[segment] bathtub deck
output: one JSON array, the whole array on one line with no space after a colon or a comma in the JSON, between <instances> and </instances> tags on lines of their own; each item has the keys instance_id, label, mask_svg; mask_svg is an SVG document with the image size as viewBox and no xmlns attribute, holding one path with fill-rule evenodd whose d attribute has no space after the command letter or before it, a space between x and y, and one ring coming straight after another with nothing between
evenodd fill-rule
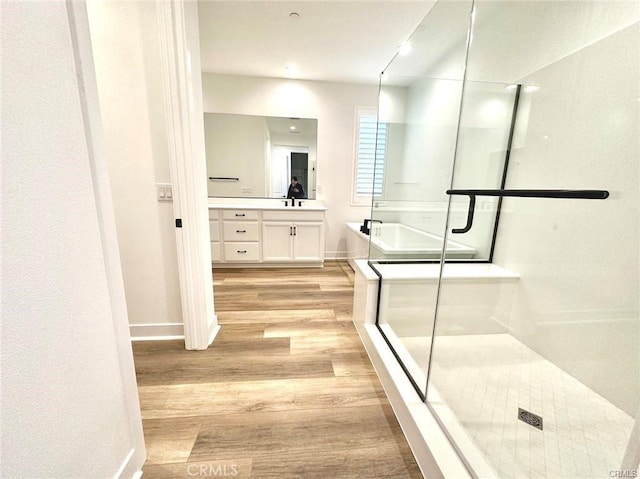
<instances>
[{"instance_id":1,"label":"bathtub deck","mask_svg":"<svg viewBox=\"0 0 640 479\"><path fill-rule=\"evenodd\" d=\"M350 262L357 259L364 259L369 257L399 260L408 260L439 259L441 254L443 238L438 235L426 232L398 223L386 223L382 225L377 224L371 228L371 236L360 232L360 225L355 223L346 223L347 234L348 257ZM472 259L476 253L476 248L448 239L447 258ZM369 243L371 239L371 256L369 250Z\"/></svg>"},{"instance_id":2,"label":"bathtub deck","mask_svg":"<svg viewBox=\"0 0 640 479\"><path fill-rule=\"evenodd\" d=\"M445 263L443 270L443 278L449 279L472 280L517 280L520 276L514 272L493 264L483 263ZM392 280L396 281L409 280L437 280L439 275L440 265L423 263L391 264L375 264L375 268L381 273L384 280Z\"/></svg>"}]
</instances>

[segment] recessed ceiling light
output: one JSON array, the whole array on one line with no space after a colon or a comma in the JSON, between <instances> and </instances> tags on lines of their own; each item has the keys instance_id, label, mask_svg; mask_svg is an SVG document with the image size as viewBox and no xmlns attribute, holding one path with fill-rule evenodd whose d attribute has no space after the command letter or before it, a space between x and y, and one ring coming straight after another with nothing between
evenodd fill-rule
<instances>
[{"instance_id":1,"label":"recessed ceiling light","mask_svg":"<svg viewBox=\"0 0 640 479\"><path fill-rule=\"evenodd\" d=\"M401 55L406 55L410 53L413 47L409 41L404 41L398 48L398 53Z\"/></svg>"},{"instance_id":2,"label":"recessed ceiling light","mask_svg":"<svg viewBox=\"0 0 640 479\"><path fill-rule=\"evenodd\" d=\"M297 65L293 64L289 64L285 66L285 75L288 77L296 77L298 73L298 69Z\"/></svg>"},{"instance_id":3,"label":"recessed ceiling light","mask_svg":"<svg viewBox=\"0 0 640 479\"><path fill-rule=\"evenodd\" d=\"M296 126L294 125L292 125L288 128L290 128L290 130L296 130Z\"/></svg>"},{"instance_id":4,"label":"recessed ceiling light","mask_svg":"<svg viewBox=\"0 0 640 479\"><path fill-rule=\"evenodd\" d=\"M289 18L293 20L298 20L300 17L299 13L295 12L291 12L289 15Z\"/></svg>"}]
</instances>

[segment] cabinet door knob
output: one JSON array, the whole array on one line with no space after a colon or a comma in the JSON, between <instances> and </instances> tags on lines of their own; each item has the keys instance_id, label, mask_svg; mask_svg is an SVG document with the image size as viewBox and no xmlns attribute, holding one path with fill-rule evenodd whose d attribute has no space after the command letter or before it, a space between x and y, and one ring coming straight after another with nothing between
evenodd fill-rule
<instances>
[{"instance_id":1,"label":"cabinet door knob","mask_svg":"<svg viewBox=\"0 0 640 479\"><path fill-rule=\"evenodd\" d=\"M236 233L246 233L246 230L236 230Z\"/></svg>"},{"instance_id":2,"label":"cabinet door knob","mask_svg":"<svg viewBox=\"0 0 640 479\"><path fill-rule=\"evenodd\" d=\"M297 226L293 226L293 235L296 236L297 232Z\"/></svg>"},{"instance_id":3,"label":"cabinet door knob","mask_svg":"<svg viewBox=\"0 0 640 479\"><path fill-rule=\"evenodd\" d=\"M247 250L237 250L237 254L238 253L242 254L247 252Z\"/></svg>"},{"instance_id":4,"label":"cabinet door knob","mask_svg":"<svg viewBox=\"0 0 640 479\"><path fill-rule=\"evenodd\" d=\"M236 213L235 216L238 217L243 217L245 216L244 212L243 214L240 214Z\"/></svg>"}]
</instances>

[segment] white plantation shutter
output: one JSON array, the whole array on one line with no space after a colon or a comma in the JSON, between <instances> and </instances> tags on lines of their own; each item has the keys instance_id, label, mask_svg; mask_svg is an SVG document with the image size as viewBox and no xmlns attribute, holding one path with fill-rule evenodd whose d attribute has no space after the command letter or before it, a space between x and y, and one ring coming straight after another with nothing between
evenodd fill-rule
<instances>
[{"instance_id":1,"label":"white plantation shutter","mask_svg":"<svg viewBox=\"0 0 640 479\"><path fill-rule=\"evenodd\" d=\"M384 166L386 149L387 125L384 123L377 125L377 116L375 111L360 110L358 117L358 132L357 155L356 180L355 190L356 196L379 196L382 194Z\"/></svg>"}]
</instances>

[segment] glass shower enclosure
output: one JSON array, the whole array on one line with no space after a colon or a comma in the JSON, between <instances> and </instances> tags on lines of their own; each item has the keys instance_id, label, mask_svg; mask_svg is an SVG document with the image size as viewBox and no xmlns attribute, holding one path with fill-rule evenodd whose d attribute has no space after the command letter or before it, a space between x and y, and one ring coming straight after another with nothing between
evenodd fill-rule
<instances>
[{"instance_id":1,"label":"glass shower enclosure","mask_svg":"<svg viewBox=\"0 0 640 479\"><path fill-rule=\"evenodd\" d=\"M436 3L410 38L413 49L407 56L396 55L381 74L378 119L386 132L383 154L376 156L377 171L382 171L382 194L373 198L369 264L380 279L376 324L419 396L425 401L474 477L535 478L636 477L640 451L639 411L640 405L639 214L640 6L638 2L549 2L476 0Z\"/></svg>"}]
</instances>

